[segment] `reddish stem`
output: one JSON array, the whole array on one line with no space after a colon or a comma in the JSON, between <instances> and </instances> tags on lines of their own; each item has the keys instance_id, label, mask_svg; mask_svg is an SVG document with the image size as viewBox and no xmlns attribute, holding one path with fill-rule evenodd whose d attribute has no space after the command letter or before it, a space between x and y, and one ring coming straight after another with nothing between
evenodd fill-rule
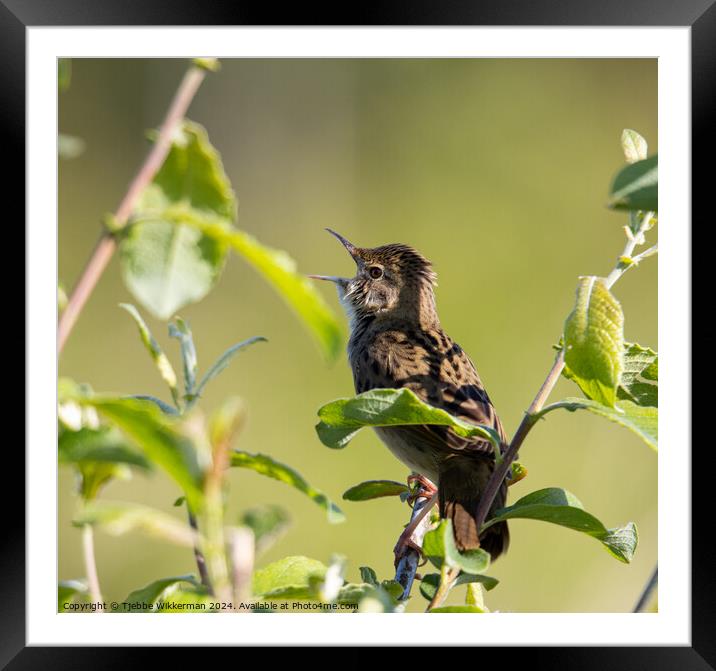
<instances>
[{"instance_id":1,"label":"reddish stem","mask_svg":"<svg viewBox=\"0 0 716 671\"><path fill-rule=\"evenodd\" d=\"M114 216L114 223L117 228L125 226L141 193L153 179L163 163L170 149L173 137L206 74L206 70L193 65L186 73L179 86L160 129L158 137L137 174L132 181ZM102 235L79 279L60 318L58 328L58 352L61 352L78 318L97 283L113 255L117 246L113 233L106 231Z\"/></svg>"},{"instance_id":2,"label":"reddish stem","mask_svg":"<svg viewBox=\"0 0 716 671\"><path fill-rule=\"evenodd\" d=\"M484 492L481 497L476 516L478 529L483 525L492 504L521 446L536 420L535 416L542 408L558 380L564 367L564 353L562 349L558 355L550 371L524 416L507 450L503 453L501 462L496 468L490 478Z\"/></svg>"}]
</instances>

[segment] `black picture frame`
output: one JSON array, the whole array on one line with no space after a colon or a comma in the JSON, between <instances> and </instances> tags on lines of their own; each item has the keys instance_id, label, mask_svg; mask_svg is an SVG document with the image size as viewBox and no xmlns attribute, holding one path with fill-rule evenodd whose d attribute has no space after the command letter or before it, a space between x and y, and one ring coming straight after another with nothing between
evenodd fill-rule
<instances>
[{"instance_id":1,"label":"black picture frame","mask_svg":"<svg viewBox=\"0 0 716 671\"><path fill-rule=\"evenodd\" d=\"M282 25L431 25L684 26L691 27L692 138L699 140L692 143L692 220L705 215L706 183L714 170L696 168L713 149L713 122L716 109L716 0L510 0L485 2L461 0L440 3L423 0L408 3L378 4L353 11L351 17L341 5L314 7L295 4L281 9ZM25 176L25 28L35 26L162 25L274 25L277 8L270 3L211 2L154 0L123 2L99 0L0 0L0 121L8 170L2 181L7 193L20 194ZM712 540L707 469L699 466L699 456L710 449L708 442L694 443L692 481L692 647L598 647L514 648L507 653L501 648L486 648L477 653L482 664L488 658L502 664L568 669L676 669L680 671L716 669L716 551ZM25 596L25 518L16 511L4 515L3 534L5 542L0 558L0 592L3 596L0 611L0 669L125 668L137 651L126 648L76 648L26 647ZM24 455L18 450L5 449L4 466L12 473L25 472ZM336 664L356 666L375 659L368 649L349 656L338 654ZM207 663L199 650L181 648L181 664ZM690 427L684 427L684 443L668 449L690 449ZM24 219L24 201L16 197L17 220ZM411 664L405 653L397 652L396 663ZM162 664L172 663L165 649ZM383 651L380 659L388 663L388 650ZM13 478L18 486L25 487L21 478Z\"/></svg>"}]
</instances>

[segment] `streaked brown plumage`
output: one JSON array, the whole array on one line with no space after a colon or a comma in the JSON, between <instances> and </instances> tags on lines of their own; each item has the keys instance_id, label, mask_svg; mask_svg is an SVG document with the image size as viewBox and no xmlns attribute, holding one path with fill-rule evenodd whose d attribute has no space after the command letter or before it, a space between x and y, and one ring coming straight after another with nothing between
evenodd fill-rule
<instances>
[{"instance_id":1,"label":"streaked brown plumage","mask_svg":"<svg viewBox=\"0 0 716 671\"><path fill-rule=\"evenodd\" d=\"M350 318L351 330L348 353L357 393L376 388L408 388L425 401L469 422L493 426L504 440L503 428L472 362L462 349L442 330L435 305L434 287L436 276L429 261L411 247L399 243L373 248L358 248L331 230L339 238L356 262L357 274L352 279L322 276L336 283L341 301ZM460 438L450 428L434 426L376 428L380 438L405 465L437 484L441 517L452 519L457 547L461 550L481 547L490 552L493 559L506 550L509 538L506 522L493 525L478 539L475 517L480 496L496 464L493 446L485 440ZM489 513L505 505L507 485L503 484Z\"/></svg>"}]
</instances>

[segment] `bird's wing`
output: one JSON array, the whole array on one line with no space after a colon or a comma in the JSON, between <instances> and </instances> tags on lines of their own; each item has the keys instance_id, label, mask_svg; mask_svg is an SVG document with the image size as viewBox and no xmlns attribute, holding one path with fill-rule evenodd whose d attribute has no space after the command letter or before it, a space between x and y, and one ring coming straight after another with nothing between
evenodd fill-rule
<instances>
[{"instance_id":1,"label":"bird's wing","mask_svg":"<svg viewBox=\"0 0 716 671\"><path fill-rule=\"evenodd\" d=\"M358 392L374 388L409 388L422 400L468 422L484 425L495 429L504 441L505 435L500 421L472 362L462 349L442 333L421 337L405 338L389 333L375 339L375 347L366 348L354 362L354 373ZM494 448L490 442L479 438L462 438L449 427L426 425L422 426L401 427L416 440L439 451L469 452L494 457Z\"/></svg>"},{"instance_id":2,"label":"bird's wing","mask_svg":"<svg viewBox=\"0 0 716 671\"><path fill-rule=\"evenodd\" d=\"M471 360L463 351L459 349L453 357L448 357L447 364L442 366L439 381L439 388L436 400L434 393L432 402L428 397L423 397L426 402L434 404L456 417L471 423L486 426L496 430L501 440L505 440L504 430L497 414ZM476 437L470 438L461 437L448 427L431 425L423 427L426 431L434 435L451 450L470 452L487 456L494 456L494 447L490 442Z\"/></svg>"}]
</instances>

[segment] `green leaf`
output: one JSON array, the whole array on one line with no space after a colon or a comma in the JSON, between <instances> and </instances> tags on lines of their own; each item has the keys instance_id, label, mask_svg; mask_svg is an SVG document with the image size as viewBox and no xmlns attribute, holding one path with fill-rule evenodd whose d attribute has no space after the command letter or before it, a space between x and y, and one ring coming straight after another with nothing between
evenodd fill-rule
<instances>
[{"instance_id":1,"label":"green leaf","mask_svg":"<svg viewBox=\"0 0 716 671\"><path fill-rule=\"evenodd\" d=\"M453 584L453 588L463 584L478 583L482 584L488 591L494 588L500 581L492 577L484 575L477 575L465 573L461 573ZM420 593L426 600L431 601L435 595L440 582L440 573L431 573L424 576L420 584Z\"/></svg>"},{"instance_id":2,"label":"green leaf","mask_svg":"<svg viewBox=\"0 0 716 671\"><path fill-rule=\"evenodd\" d=\"M365 583L347 583L341 587L335 601L341 604L359 604L364 598L369 597L376 596L381 586L373 584Z\"/></svg>"},{"instance_id":3,"label":"green leaf","mask_svg":"<svg viewBox=\"0 0 716 671\"><path fill-rule=\"evenodd\" d=\"M223 241L204 235L194 227L185 225L184 217L215 223L228 230L236 218L236 199L219 154L210 143L205 128L193 122L185 121L175 136L166 160L152 182L140 195L129 225L121 240L120 247L123 276L127 287L140 302L157 317L166 320L184 306L202 299L215 284L223 268L227 253L227 245Z\"/></svg>"},{"instance_id":4,"label":"green leaf","mask_svg":"<svg viewBox=\"0 0 716 671\"><path fill-rule=\"evenodd\" d=\"M134 320L138 328L141 339L162 378L168 386L175 401L178 405L177 375L167 357L157 342L136 308L130 304L122 303L118 306L127 311Z\"/></svg>"},{"instance_id":5,"label":"green leaf","mask_svg":"<svg viewBox=\"0 0 716 671\"><path fill-rule=\"evenodd\" d=\"M338 321L318 290L307 278L297 272L295 262L285 251L272 249L260 243L252 236L242 231L234 229L230 230L218 223L209 223L205 220L186 217L185 222L220 244L229 246L261 274L294 311L313 335L326 358L331 361L336 359L341 347L342 335Z\"/></svg>"},{"instance_id":6,"label":"green leaf","mask_svg":"<svg viewBox=\"0 0 716 671\"><path fill-rule=\"evenodd\" d=\"M370 567L362 566L359 568L362 582L374 586L378 586L378 581L376 572Z\"/></svg>"},{"instance_id":7,"label":"green leaf","mask_svg":"<svg viewBox=\"0 0 716 671\"><path fill-rule=\"evenodd\" d=\"M428 532L424 537L422 550L426 558L439 568L445 563L452 568L458 568L467 573L473 575L484 573L490 565L490 554L480 548L463 552L459 552L455 544L451 520L442 520L436 528Z\"/></svg>"},{"instance_id":8,"label":"green leaf","mask_svg":"<svg viewBox=\"0 0 716 671\"><path fill-rule=\"evenodd\" d=\"M618 392L618 398L631 401L641 406L658 407L658 353L651 349L634 343L626 343L624 354L624 369L621 376Z\"/></svg>"},{"instance_id":9,"label":"green leaf","mask_svg":"<svg viewBox=\"0 0 716 671\"><path fill-rule=\"evenodd\" d=\"M112 480L127 480L131 479L131 471L127 465L118 463L86 462L81 462L78 466L80 477L79 493L85 501L90 501L95 499L99 494L100 490Z\"/></svg>"},{"instance_id":10,"label":"green leaf","mask_svg":"<svg viewBox=\"0 0 716 671\"><path fill-rule=\"evenodd\" d=\"M633 401L636 405L658 407L658 354L650 348L633 343L624 343L623 368L617 391L618 399ZM562 373L565 378L575 381L579 386L579 379L566 364ZM563 345L559 343L554 349L561 350ZM586 389L581 390L587 393Z\"/></svg>"},{"instance_id":11,"label":"green leaf","mask_svg":"<svg viewBox=\"0 0 716 671\"><path fill-rule=\"evenodd\" d=\"M624 129L621 138L621 143L626 162L632 164L647 158L648 146L646 140L637 132L631 129Z\"/></svg>"},{"instance_id":12,"label":"green leaf","mask_svg":"<svg viewBox=\"0 0 716 671\"><path fill-rule=\"evenodd\" d=\"M87 603L90 598L87 586L85 582L76 580L68 580L58 582L58 612L72 612L64 606L70 604L78 602Z\"/></svg>"},{"instance_id":13,"label":"green leaf","mask_svg":"<svg viewBox=\"0 0 716 671\"><path fill-rule=\"evenodd\" d=\"M476 606L466 605L462 605L460 606L445 606L431 609L429 612L432 613L484 613L485 611Z\"/></svg>"},{"instance_id":14,"label":"green leaf","mask_svg":"<svg viewBox=\"0 0 716 671\"><path fill-rule=\"evenodd\" d=\"M476 436L489 440L495 447L500 445L500 437L492 427L472 424L457 418L443 410L429 405L421 400L408 388L399 389L375 389L348 399L339 399L321 407L318 412L320 420L316 427L319 438L327 446L333 448L344 448L362 427L409 425L434 425L449 426L460 437L471 437Z\"/></svg>"},{"instance_id":15,"label":"green leaf","mask_svg":"<svg viewBox=\"0 0 716 671\"><path fill-rule=\"evenodd\" d=\"M251 469L260 474L288 484L305 494L326 511L329 523L339 523L344 521L345 517L341 510L323 493L309 485L301 475L286 465L276 461L266 455L249 453L239 450L231 452L231 466Z\"/></svg>"},{"instance_id":16,"label":"green leaf","mask_svg":"<svg viewBox=\"0 0 716 671\"><path fill-rule=\"evenodd\" d=\"M528 473L527 469L521 462L517 461L513 461L511 465L510 471L508 477L508 481L510 485L520 481L526 477Z\"/></svg>"},{"instance_id":17,"label":"green leaf","mask_svg":"<svg viewBox=\"0 0 716 671\"><path fill-rule=\"evenodd\" d=\"M169 336L179 340L181 348L186 398L190 400L194 397L194 390L196 379L198 364L196 351L191 330L188 323L177 316L174 323L169 325Z\"/></svg>"},{"instance_id":18,"label":"green leaf","mask_svg":"<svg viewBox=\"0 0 716 671\"><path fill-rule=\"evenodd\" d=\"M658 408L647 406L643 407L626 400L618 401L615 408L610 408L590 399L568 397L556 403L548 405L540 411L538 418L554 410L562 408L572 412L581 409L589 411L627 428L634 432L651 447L655 450L658 448Z\"/></svg>"},{"instance_id":19,"label":"green leaf","mask_svg":"<svg viewBox=\"0 0 716 671\"><path fill-rule=\"evenodd\" d=\"M391 496L397 496L409 494L409 488L405 484L389 480L372 480L365 481L346 490L343 495L343 500L354 501L362 501Z\"/></svg>"},{"instance_id":20,"label":"green leaf","mask_svg":"<svg viewBox=\"0 0 716 671\"><path fill-rule=\"evenodd\" d=\"M380 584L380 588L391 598L394 603L397 603L401 598L403 594L404 590L403 586L397 581L393 579L389 580L383 580Z\"/></svg>"},{"instance_id":21,"label":"green leaf","mask_svg":"<svg viewBox=\"0 0 716 671\"><path fill-rule=\"evenodd\" d=\"M184 491L188 498L192 509L200 509L204 474L198 460L197 452L190 440L179 433L176 429L154 404L148 401L131 398L118 398L105 396L78 397L78 401L85 405L90 405L124 432L142 451L149 460L166 471Z\"/></svg>"},{"instance_id":22,"label":"green leaf","mask_svg":"<svg viewBox=\"0 0 716 671\"><path fill-rule=\"evenodd\" d=\"M608 551L617 559L626 563L630 563L636 550L638 543L638 531L636 526L633 522L629 522L623 527L619 528L609 529L607 535L600 539Z\"/></svg>"},{"instance_id":23,"label":"green leaf","mask_svg":"<svg viewBox=\"0 0 716 671\"><path fill-rule=\"evenodd\" d=\"M658 155L651 157L626 166L619 171L613 181L610 192L609 207L616 209L627 210L658 211Z\"/></svg>"},{"instance_id":24,"label":"green leaf","mask_svg":"<svg viewBox=\"0 0 716 671\"><path fill-rule=\"evenodd\" d=\"M193 586L197 586L197 581L192 574L183 575L164 578L154 581L139 589L132 591L123 601L131 605L127 608L133 612L152 612L152 609L132 608L132 606L153 605L170 597L181 585L188 584Z\"/></svg>"},{"instance_id":25,"label":"green leaf","mask_svg":"<svg viewBox=\"0 0 716 671\"><path fill-rule=\"evenodd\" d=\"M190 526L163 512L143 505L121 502L94 502L86 505L75 518L72 523L76 526L82 526L86 524L96 525L108 533L117 536L136 530L140 530L149 535L186 547L194 547L199 541L199 536Z\"/></svg>"},{"instance_id":26,"label":"green leaf","mask_svg":"<svg viewBox=\"0 0 716 671\"><path fill-rule=\"evenodd\" d=\"M116 429L108 427L101 427L97 429L83 428L77 431L64 429L59 432L58 443L58 460L60 464L71 464L77 467L80 474L80 494L85 500L95 499L101 488L113 478L126 479L131 476L127 467L131 466L145 470L150 470L151 464L143 455L128 445L122 434Z\"/></svg>"},{"instance_id":27,"label":"green leaf","mask_svg":"<svg viewBox=\"0 0 716 671\"><path fill-rule=\"evenodd\" d=\"M478 583L474 582L467 585L465 605L472 606L480 609L484 612L489 612L489 610L486 606L484 600L484 595L482 586Z\"/></svg>"},{"instance_id":28,"label":"green leaf","mask_svg":"<svg viewBox=\"0 0 716 671\"><path fill-rule=\"evenodd\" d=\"M638 540L635 524L631 523L622 528L608 529L596 517L584 510L582 504L576 496L561 488L548 488L529 493L511 506L500 509L483 525L484 529L498 522L516 518L541 520L582 532L601 541L611 554L624 563L629 563L633 556Z\"/></svg>"},{"instance_id":29,"label":"green leaf","mask_svg":"<svg viewBox=\"0 0 716 671\"><path fill-rule=\"evenodd\" d=\"M61 405L65 403L76 403L78 398L88 397L92 395L93 391L90 385L79 383L72 379L67 377L59 377L57 384L58 403Z\"/></svg>"},{"instance_id":30,"label":"green leaf","mask_svg":"<svg viewBox=\"0 0 716 671\"><path fill-rule=\"evenodd\" d=\"M610 292L600 277L581 277L578 285L575 306L565 322L564 331L565 363L569 368L574 379L586 395L610 407L614 407L617 396L617 388L623 367L623 313L619 303Z\"/></svg>"},{"instance_id":31,"label":"green leaf","mask_svg":"<svg viewBox=\"0 0 716 671\"><path fill-rule=\"evenodd\" d=\"M284 509L276 505L260 505L248 509L241 515L240 523L245 526L251 528L254 534L257 555L262 553L276 541L288 528L290 524L290 517Z\"/></svg>"},{"instance_id":32,"label":"green leaf","mask_svg":"<svg viewBox=\"0 0 716 671\"><path fill-rule=\"evenodd\" d=\"M60 464L78 464L82 462L124 463L145 470L151 470L151 463L134 448L130 446L119 431L110 427L101 427L97 429L83 428L78 431L62 430L59 435L58 442L58 459Z\"/></svg>"},{"instance_id":33,"label":"green leaf","mask_svg":"<svg viewBox=\"0 0 716 671\"><path fill-rule=\"evenodd\" d=\"M324 581L328 568L322 562L302 556L290 556L284 558L256 571L253 577L253 594L266 599L314 599L317 595L314 587L318 581Z\"/></svg>"},{"instance_id":34,"label":"green leaf","mask_svg":"<svg viewBox=\"0 0 716 671\"><path fill-rule=\"evenodd\" d=\"M206 384L214 378L227 367L234 355L243 349L256 342L267 342L266 338L262 336L255 336L232 346L225 351L209 369L200 382L196 389L195 394L199 396Z\"/></svg>"},{"instance_id":35,"label":"green leaf","mask_svg":"<svg viewBox=\"0 0 716 671\"><path fill-rule=\"evenodd\" d=\"M374 610L378 612L395 612L404 590L402 586L396 580L385 580L379 582L376 573L371 567L360 567L361 583L347 583L342 586L336 599L337 603L348 604L360 604L367 600L375 602L368 610Z\"/></svg>"}]
</instances>

